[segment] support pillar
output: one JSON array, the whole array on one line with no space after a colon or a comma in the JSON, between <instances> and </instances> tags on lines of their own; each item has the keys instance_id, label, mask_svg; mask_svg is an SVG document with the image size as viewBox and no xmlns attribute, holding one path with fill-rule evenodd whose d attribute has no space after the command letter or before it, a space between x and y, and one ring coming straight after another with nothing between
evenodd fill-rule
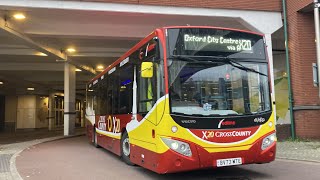
<instances>
[{"instance_id":1,"label":"support pillar","mask_svg":"<svg viewBox=\"0 0 320 180\"><path fill-rule=\"evenodd\" d=\"M49 131L53 130L55 127L55 95L54 93L50 93L49 98L49 116L48 118L49 122L49 126L48 127Z\"/></svg>"},{"instance_id":2,"label":"support pillar","mask_svg":"<svg viewBox=\"0 0 320 180\"><path fill-rule=\"evenodd\" d=\"M267 54L269 61L269 67L271 86L271 103L273 108L274 116L275 121L276 119L276 109L275 98L275 94L274 77L274 73L273 62L272 45L272 39L271 34L265 34L265 38L267 47Z\"/></svg>"},{"instance_id":3,"label":"support pillar","mask_svg":"<svg viewBox=\"0 0 320 180\"><path fill-rule=\"evenodd\" d=\"M85 102L86 101L82 100L81 101L80 107L81 105L80 109L81 119L81 127L85 127L85 113L84 112Z\"/></svg>"},{"instance_id":4,"label":"support pillar","mask_svg":"<svg viewBox=\"0 0 320 180\"><path fill-rule=\"evenodd\" d=\"M66 136L73 135L75 131L75 121L76 117L75 104L75 87L76 83L75 74L75 66L72 65L67 62L65 63L64 74L64 136Z\"/></svg>"}]
</instances>

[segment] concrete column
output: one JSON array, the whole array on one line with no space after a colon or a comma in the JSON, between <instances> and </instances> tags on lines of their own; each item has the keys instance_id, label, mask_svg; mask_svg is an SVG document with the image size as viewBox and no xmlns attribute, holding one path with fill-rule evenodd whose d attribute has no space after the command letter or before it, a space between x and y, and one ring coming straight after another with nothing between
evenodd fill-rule
<instances>
[{"instance_id":1,"label":"concrete column","mask_svg":"<svg viewBox=\"0 0 320 180\"><path fill-rule=\"evenodd\" d=\"M49 125L48 129L51 130L53 130L55 127L55 117L56 119L55 114L55 93L50 93L49 96L49 115L48 119L49 121Z\"/></svg>"},{"instance_id":2,"label":"concrete column","mask_svg":"<svg viewBox=\"0 0 320 180\"><path fill-rule=\"evenodd\" d=\"M85 127L85 112L84 114L85 101L83 100L81 100L80 115L81 113L81 127Z\"/></svg>"},{"instance_id":3,"label":"concrete column","mask_svg":"<svg viewBox=\"0 0 320 180\"><path fill-rule=\"evenodd\" d=\"M75 87L76 83L75 74L75 66L72 65L66 62L65 64L64 75L64 135L66 136L74 134L76 113L75 108Z\"/></svg>"},{"instance_id":4,"label":"concrete column","mask_svg":"<svg viewBox=\"0 0 320 180\"><path fill-rule=\"evenodd\" d=\"M276 119L276 112L275 95L274 78L274 73L273 62L272 45L272 41L271 34L265 34L265 38L267 47L267 55L269 59L269 67L271 86L271 90L272 92L271 97L271 101L273 108L275 121Z\"/></svg>"}]
</instances>

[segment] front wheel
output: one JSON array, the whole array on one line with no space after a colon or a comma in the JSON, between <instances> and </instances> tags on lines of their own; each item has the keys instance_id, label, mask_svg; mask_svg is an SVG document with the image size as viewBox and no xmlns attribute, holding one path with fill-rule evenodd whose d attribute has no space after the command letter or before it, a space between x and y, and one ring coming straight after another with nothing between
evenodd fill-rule
<instances>
[{"instance_id":1,"label":"front wheel","mask_svg":"<svg viewBox=\"0 0 320 180\"><path fill-rule=\"evenodd\" d=\"M121 138L121 156L124 162L129 165L133 165L135 164L130 161L130 143L129 138L127 132L124 132Z\"/></svg>"}]
</instances>

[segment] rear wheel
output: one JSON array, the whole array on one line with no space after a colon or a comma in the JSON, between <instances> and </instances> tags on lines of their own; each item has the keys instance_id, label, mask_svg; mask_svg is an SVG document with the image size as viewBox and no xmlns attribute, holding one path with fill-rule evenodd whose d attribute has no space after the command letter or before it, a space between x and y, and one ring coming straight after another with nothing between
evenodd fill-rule
<instances>
[{"instance_id":1,"label":"rear wheel","mask_svg":"<svg viewBox=\"0 0 320 180\"><path fill-rule=\"evenodd\" d=\"M97 136L96 129L94 126L93 133L93 145L97 148L99 148L100 147L97 142Z\"/></svg>"},{"instance_id":2,"label":"rear wheel","mask_svg":"<svg viewBox=\"0 0 320 180\"><path fill-rule=\"evenodd\" d=\"M130 143L129 139L128 134L129 133L125 132L122 134L121 141L121 156L124 162L129 165L133 165L135 164L131 162L130 157Z\"/></svg>"}]
</instances>

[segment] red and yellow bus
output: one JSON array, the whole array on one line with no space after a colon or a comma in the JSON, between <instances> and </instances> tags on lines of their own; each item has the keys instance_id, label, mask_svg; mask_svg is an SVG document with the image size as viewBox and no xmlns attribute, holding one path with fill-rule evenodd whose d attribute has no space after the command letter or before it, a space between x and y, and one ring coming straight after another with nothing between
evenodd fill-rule
<instances>
[{"instance_id":1,"label":"red and yellow bus","mask_svg":"<svg viewBox=\"0 0 320 180\"><path fill-rule=\"evenodd\" d=\"M205 168L257 163L267 163L275 160L276 145L275 122L271 102L270 77L264 36L258 33L233 29L201 26L175 26L157 29L141 41L91 81L87 86L86 113L88 138L97 147L102 147L122 157L123 161L130 165L136 164L161 174Z\"/></svg>"}]
</instances>

